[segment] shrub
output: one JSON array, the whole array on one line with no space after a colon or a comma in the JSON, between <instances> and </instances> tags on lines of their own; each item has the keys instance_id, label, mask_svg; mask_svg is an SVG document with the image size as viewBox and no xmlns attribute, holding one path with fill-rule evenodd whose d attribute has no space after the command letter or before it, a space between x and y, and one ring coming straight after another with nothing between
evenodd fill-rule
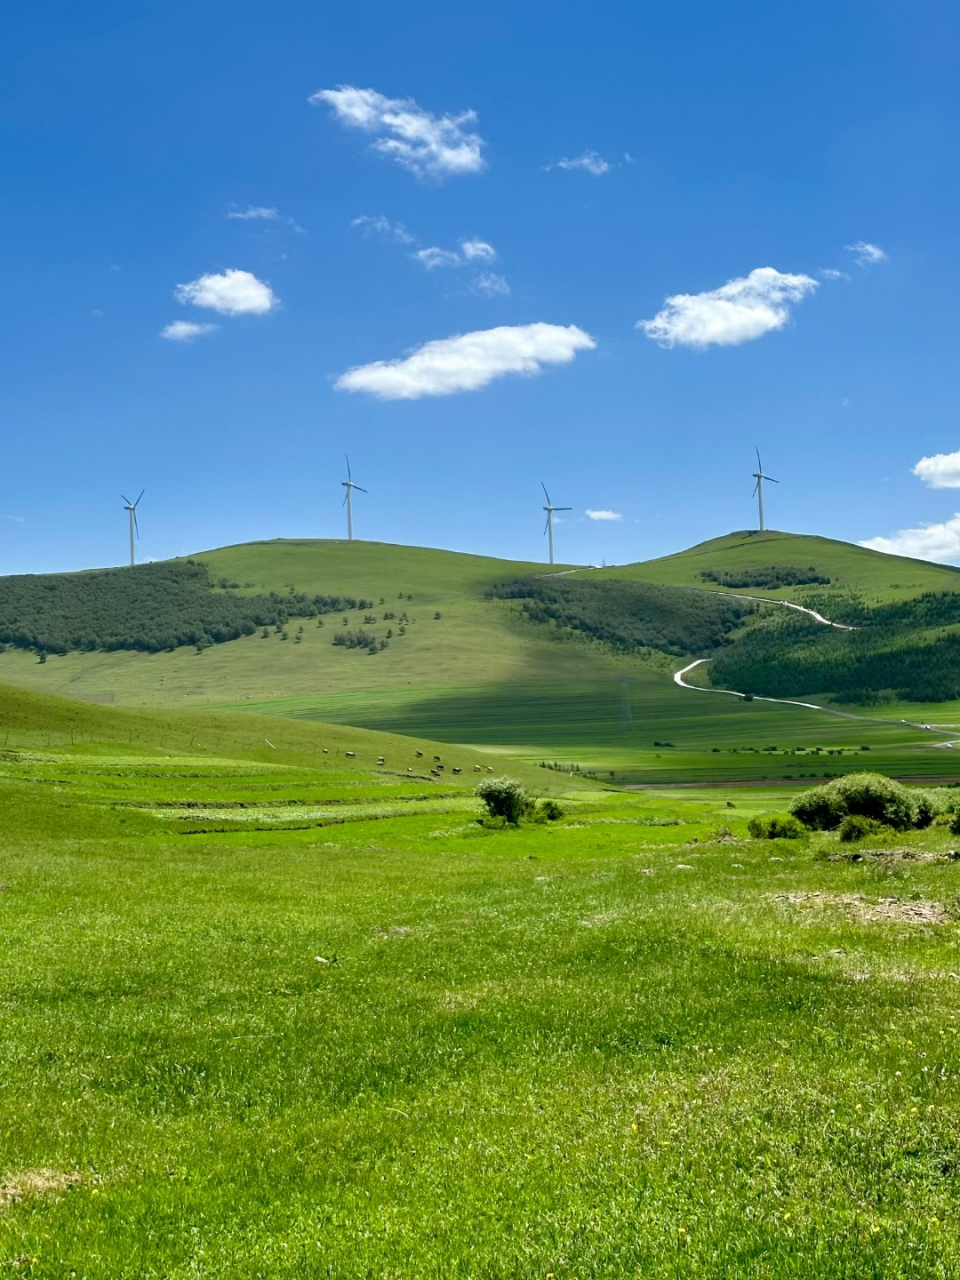
<instances>
[{"instance_id":1,"label":"shrub","mask_svg":"<svg viewBox=\"0 0 960 1280\"><path fill-rule=\"evenodd\" d=\"M898 830L904 830L916 825L918 817L918 804L908 788L883 775L867 773L853 773L835 779L826 784L803 793L796 798L791 806L791 813L806 826L814 829L829 830L837 828L848 814L869 818Z\"/></svg>"},{"instance_id":2,"label":"shrub","mask_svg":"<svg viewBox=\"0 0 960 1280\"><path fill-rule=\"evenodd\" d=\"M842 843L856 842L868 836L890 833L892 829L889 825L859 814L848 814L843 820L839 829L839 838Z\"/></svg>"},{"instance_id":3,"label":"shrub","mask_svg":"<svg viewBox=\"0 0 960 1280\"><path fill-rule=\"evenodd\" d=\"M954 814L949 826L950 833L956 835L960 835L960 810Z\"/></svg>"},{"instance_id":4,"label":"shrub","mask_svg":"<svg viewBox=\"0 0 960 1280\"><path fill-rule=\"evenodd\" d=\"M807 829L799 819L791 814L775 814L762 817L753 817L748 823L748 831L751 837L757 839L800 839L805 837L808 833Z\"/></svg>"},{"instance_id":5,"label":"shrub","mask_svg":"<svg viewBox=\"0 0 960 1280\"><path fill-rule=\"evenodd\" d=\"M483 801L491 817L499 817L516 826L528 808L530 803L522 783L518 780L507 776L483 779L477 786L474 793Z\"/></svg>"},{"instance_id":6,"label":"shrub","mask_svg":"<svg viewBox=\"0 0 960 1280\"><path fill-rule=\"evenodd\" d=\"M557 821L565 816L565 811L559 803L552 799L546 799L541 801L537 808L537 814L542 817L545 821Z\"/></svg>"}]
</instances>

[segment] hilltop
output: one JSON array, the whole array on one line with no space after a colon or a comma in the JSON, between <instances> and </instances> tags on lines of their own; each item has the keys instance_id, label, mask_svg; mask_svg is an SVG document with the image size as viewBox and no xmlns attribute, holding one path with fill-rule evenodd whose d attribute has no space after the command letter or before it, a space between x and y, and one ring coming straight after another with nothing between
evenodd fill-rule
<instances>
[{"instance_id":1,"label":"hilltop","mask_svg":"<svg viewBox=\"0 0 960 1280\"><path fill-rule=\"evenodd\" d=\"M203 567L206 609L243 629L237 638L148 652L97 649L53 654L44 662L21 647L0 654L0 681L96 703L154 709L243 709L269 715L346 724L447 742L472 743L530 760L556 760L615 771L618 780L638 778L763 776L772 759L745 759L756 743L856 752L863 744L888 753L891 772L934 775L949 769L949 757L926 741L929 735L899 724L899 707L856 708L860 719L698 694L676 686L671 675L692 656L740 653L748 636L763 633L786 611L720 605L717 590L764 599L818 600L829 617L846 608L906 607L922 593L957 593L960 577L954 569L889 556L827 539L771 532L730 534L669 557L601 570L517 562L424 548L346 541L278 540L213 549L167 565ZM28 580L49 598L96 575L44 575ZM909 714L948 723L957 713L944 703ZM104 572L144 583L162 565ZM252 609L279 609L278 619L252 624ZM0 579L0 613L14 586L24 579ZM524 582L553 601L532 609ZM809 668L801 665L792 678L803 683Z\"/></svg>"},{"instance_id":2,"label":"hilltop","mask_svg":"<svg viewBox=\"0 0 960 1280\"><path fill-rule=\"evenodd\" d=\"M661 558L595 571L602 577L633 578L665 585L695 587L724 586L715 576L732 575L749 578L751 571L780 566L800 571L814 569L817 576L829 578L829 584L811 583L818 593L829 595L853 592L876 604L914 596L930 591L960 591L960 570L915 559L889 555L848 543L817 536L770 531L740 531L700 543L686 550ZM741 589L772 598L802 598L805 588L792 583L782 587L758 583Z\"/></svg>"}]
</instances>

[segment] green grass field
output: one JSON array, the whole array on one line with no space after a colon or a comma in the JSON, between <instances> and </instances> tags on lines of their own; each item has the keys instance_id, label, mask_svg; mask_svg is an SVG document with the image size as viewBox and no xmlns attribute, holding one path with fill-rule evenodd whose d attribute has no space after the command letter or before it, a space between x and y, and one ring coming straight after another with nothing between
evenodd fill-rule
<instances>
[{"instance_id":1,"label":"green grass field","mask_svg":"<svg viewBox=\"0 0 960 1280\"><path fill-rule=\"evenodd\" d=\"M761 598L802 600L810 591L822 595L852 591L862 595L868 605L913 597L929 591L960 591L960 570L909 558L888 555L843 542L816 536L769 531L731 533L659 559L596 571L602 576L639 579L665 585L709 588L716 585L700 577L704 570L726 571L770 563L797 568L815 567L831 584L811 587L741 588L747 593Z\"/></svg>"},{"instance_id":2,"label":"green grass field","mask_svg":"<svg viewBox=\"0 0 960 1280\"><path fill-rule=\"evenodd\" d=\"M0 680L26 688L114 706L195 709L215 707L351 725L504 751L519 759L557 761L616 775L617 781L796 779L811 772L855 767L855 752L867 744L881 769L902 776L960 776L951 749L935 746L952 732L927 732L897 723L903 718L944 725L960 722L959 704L943 703L921 708L850 709L847 717L691 692L672 683L673 662L665 656L617 656L595 643L527 622L515 601L482 599L489 585L547 567L385 544L278 540L201 553L215 578L239 583L250 594L272 590L353 594L377 600L375 635L394 630L388 648L374 655L331 644L343 621L338 615L293 624L287 641L275 633L245 637L198 652L187 646L168 653L75 652L40 663L32 653L16 649L0 654ZM813 564L833 579L827 592L856 586L879 600L960 585L956 571L820 539L772 533L730 536L663 560L601 571L676 585L705 585L698 575L704 567L737 565L743 555L803 566ZM784 750L818 747L844 755L812 761L784 755ZM412 618L405 635L383 613L404 611ZM347 629L363 627L366 610L347 614ZM749 593L802 598L805 588ZM773 745L781 754L762 757L747 749ZM664 751L654 746L659 740L676 744Z\"/></svg>"},{"instance_id":3,"label":"green grass field","mask_svg":"<svg viewBox=\"0 0 960 1280\"><path fill-rule=\"evenodd\" d=\"M899 836L851 863L832 834L775 843L748 839L747 818L788 804L790 788L612 792L516 761L515 773L560 797L567 816L557 823L496 830L478 824L472 768L494 757L350 728L232 713L134 711L0 690L0 938L0 1267L12 1275L100 1280L285 1277L642 1277L747 1280L953 1277L960 1271L957 1038L960 1033L960 873L945 826ZM448 765L441 781L422 770L435 753Z\"/></svg>"}]
</instances>

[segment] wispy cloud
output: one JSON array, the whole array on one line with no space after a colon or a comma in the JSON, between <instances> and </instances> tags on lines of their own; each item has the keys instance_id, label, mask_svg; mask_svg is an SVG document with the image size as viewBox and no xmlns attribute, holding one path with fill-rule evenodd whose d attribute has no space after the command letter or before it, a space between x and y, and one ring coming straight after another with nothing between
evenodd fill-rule
<instances>
[{"instance_id":1,"label":"wispy cloud","mask_svg":"<svg viewBox=\"0 0 960 1280\"><path fill-rule=\"evenodd\" d=\"M618 521L622 519L622 514L611 510L599 510L587 509L585 513L589 519L597 521Z\"/></svg>"},{"instance_id":2,"label":"wispy cloud","mask_svg":"<svg viewBox=\"0 0 960 1280\"><path fill-rule=\"evenodd\" d=\"M352 220L350 225L366 236L376 235L384 239L407 245L416 244L416 238L408 232L401 224L393 222L383 215L370 216L362 215Z\"/></svg>"},{"instance_id":3,"label":"wispy cloud","mask_svg":"<svg viewBox=\"0 0 960 1280\"><path fill-rule=\"evenodd\" d=\"M456 268L462 266L462 260L456 252L434 246L417 251L412 254L413 258L428 270L433 270L437 268Z\"/></svg>"},{"instance_id":4,"label":"wispy cloud","mask_svg":"<svg viewBox=\"0 0 960 1280\"><path fill-rule=\"evenodd\" d=\"M596 177L602 176L610 172L612 165L594 150L587 150L577 157L566 157L545 166L548 171L555 168L571 171L579 170Z\"/></svg>"},{"instance_id":5,"label":"wispy cloud","mask_svg":"<svg viewBox=\"0 0 960 1280\"><path fill-rule=\"evenodd\" d=\"M468 261L485 262L493 262L497 257L496 250L487 242L477 239L469 239L461 242L461 247L464 258Z\"/></svg>"},{"instance_id":6,"label":"wispy cloud","mask_svg":"<svg viewBox=\"0 0 960 1280\"><path fill-rule=\"evenodd\" d=\"M509 283L502 275L492 272L485 272L475 278L470 287L471 291L483 297L490 297L507 296L511 292Z\"/></svg>"},{"instance_id":7,"label":"wispy cloud","mask_svg":"<svg viewBox=\"0 0 960 1280\"><path fill-rule=\"evenodd\" d=\"M168 340L185 343L191 342L200 337L211 334L219 328L216 324L199 323L179 320L170 323L163 328L160 333L161 337Z\"/></svg>"},{"instance_id":8,"label":"wispy cloud","mask_svg":"<svg viewBox=\"0 0 960 1280\"><path fill-rule=\"evenodd\" d=\"M13 515L1 515L0 519L17 523L24 523L26 519L25 517Z\"/></svg>"},{"instance_id":9,"label":"wispy cloud","mask_svg":"<svg viewBox=\"0 0 960 1280\"><path fill-rule=\"evenodd\" d=\"M402 359L381 361L351 369L335 380L337 390L366 393L385 400L412 399L480 389L496 378L509 374L534 375L546 364L559 364L571 362L579 350L592 349L596 344L589 334L575 326L536 323L522 326L503 326L428 342Z\"/></svg>"},{"instance_id":10,"label":"wispy cloud","mask_svg":"<svg viewBox=\"0 0 960 1280\"><path fill-rule=\"evenodd\" d=\"M888 260L888 254L877 245L863 241L859 241L844 247L846 250L854 254L856 263L861 266L874 265Z\"/></svg>"},{"instance_id":11,"label":"wispy cloud","mask_svg":"<svg viewBox=\"0 0 960 1280\"><path fill-rule=\"evenodd\" d=\"M268 284L260 280L247 270L229 269L222 273L204 275L191 282L177 286L174 295L178 302L212 309L224 315L255 314L265 314L278 305L279 300Z\"/></svg>"},{"instance_id":12,"label":"wispy cloud","mask_svg":"<svg viewBox=\"0 0 960 1280\"><path fill-rule=\"evenodd\" d=\"M456 115L435 115L421 107L412 99L391 99L373 90L342 85L334 89L320 90L308 99L313 105L328 104L336 118L343 126L379 136L372 144L373 150L421 178L443 178L481 172L486 167L482 152L483 138L468 127L476 123L476 113L469 110Z\"/></svg>"},{"instance_id":13,"label":"wispy cloud","mask_svg":"<svg viewBox=\"0 0 960 1280\"><path fill-rule=\"evenodd\" d=\"M282 222L288 225L298 232L303 232L303 228L291 217L281 213L276 207L256 206L249 206L244 209L232 208L227 211L226 216L230 220Z\"/></svg>"},{"instance_id":14,"label":"wispy cloud","mask_svg":"<svg viewBox=\"0 0 960 1280\"><path fill-rule=\"evenodd\" d=\"M858 545L880 552L943 563L955 563L960 561L960 512L951 519L941 523L923 524L916 528L900 530L891 537L877 537L861 541Z\"/></svg>"},{"instance_id":15,"label":"wispy cloud","mask_svg":"<svg viewBox=\"0 0 960 1280\"><path fill-rule=\"evenodd\" d=\"M912 469L912 473L919 478L930 488L939 489L960 488L960 451L947 454L938 454L921 458Z\"/></svg>"},{"instance_id":16,"label":"wispy cloud","mask_svg":"<svg viewBox=\"0 0 960 1280\"><path fill-rule=\"evenodd\" d=\"M274 221L279 220L280 216L279 210L274 207L250 206L245 209L229 209L226 215L228 219L241 220L263 220Z\"/></svg>"},{"instance_id":17,"label":"wispy cloud","mask_svg":"<svg viewBox=\"0 0 960 1280\"><path fill-rule=\"evenodd\" d=\"M782 273L770 267L756 268L746 277L733 279L717 289L693 295L682 294L666 297L664 308L652 319L637 324L649 337L665 347L679 345L700 348L716 345L738 345L784 327L791 318L790 305L800 301L818 286L817 281L806 275Z\"/></svg>"},{"instance_id":18,"label":"wispy cloud","mask_svg":"<svg viewBox=\"0 0 960 1280\"><path fill-rule=\"evenodd\" d=\"M850 280L851 278L849 274L839 269L825 268L818 271L820 277L826 280L835 280L839 279Z\"/></svg>"}]
</instances>

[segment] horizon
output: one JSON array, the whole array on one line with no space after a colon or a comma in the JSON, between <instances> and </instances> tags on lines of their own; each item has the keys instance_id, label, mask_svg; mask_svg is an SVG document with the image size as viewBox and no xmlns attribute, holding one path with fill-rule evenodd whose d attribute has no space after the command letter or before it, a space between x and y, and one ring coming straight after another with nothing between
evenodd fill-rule
<instances>
[{"instance_id":1,"label":"horizon","mask_svg":"<svg viewBox=\"0 0 960 1280\"><path fill-rule=\"evenodd\" d=\"M482 551L417 543L407 543L378 539L355 538L351 541L359 546L378 546L407 550L432 551L451 555L501 561L506 564L531 564L561 572L570 570L623 568L678 556L727 539L742 536L761 535L826 541L894 559L910 560L954 571L959 567L946 563L888 552L820 534L795 533L791 531L766 528L732 530L646 559L599 563L557 561L552 565L546 560L529 559L518 555L496 555ZM273 538L254 538L241 542L225 543L168 557L136 561L135 567L125 563L88 565L73 569L47 569L10 574L0 573L0 578L49 574L80 573L137 567L149 564L196 558L236 548L280 543L349 545L351 539L334 537L315 538L300 536L287 537L278 536Z\"/></svg>"}]
</instances>

